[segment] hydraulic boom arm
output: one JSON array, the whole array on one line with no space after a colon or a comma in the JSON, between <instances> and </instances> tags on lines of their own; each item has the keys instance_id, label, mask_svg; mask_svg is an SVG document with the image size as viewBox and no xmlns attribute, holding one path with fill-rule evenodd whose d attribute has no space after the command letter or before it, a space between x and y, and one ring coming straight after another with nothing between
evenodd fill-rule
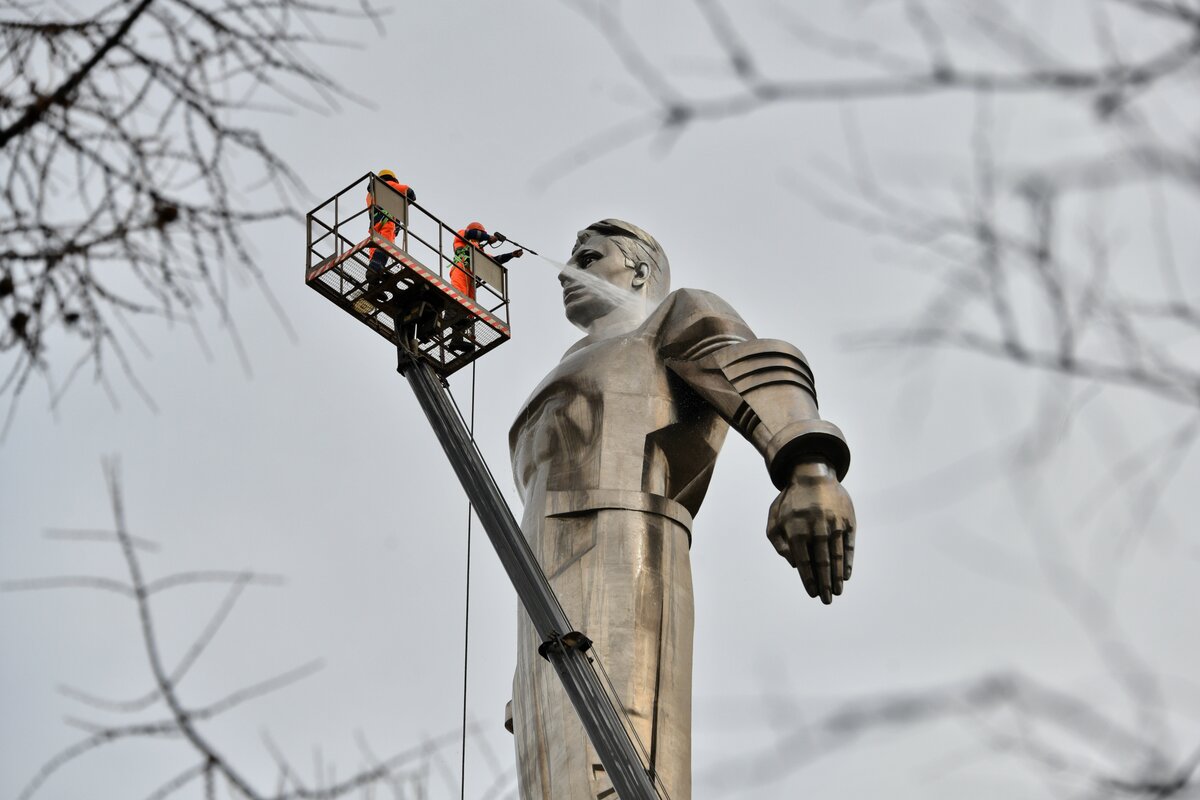
<instances>
[{"instance_id":1,"label":"hydraulic boom arm","mask_svg":"<svg viewBox=\"0 0 1200 800\"><path fill-rule=\"evenodd\" d=\"M511 512L438 377L425 361L413 356L403 344L399 348L399 371L406 377L461 482L528 615L542 639L541 653L554 667L619 797L625 800L662 800L587 654L591 641L572 627Z\"/></svg>"}]
</instances>

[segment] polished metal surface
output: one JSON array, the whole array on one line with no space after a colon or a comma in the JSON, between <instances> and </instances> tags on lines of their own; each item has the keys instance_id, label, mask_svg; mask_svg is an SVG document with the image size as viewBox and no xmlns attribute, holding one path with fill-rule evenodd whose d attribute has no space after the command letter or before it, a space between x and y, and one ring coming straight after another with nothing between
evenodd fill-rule
<instances>
[{"instance_id":1,"label":"polished metal surface","mask_svg":"<svg viewBox=\"0 0 1200 800\"><path fill-rule=\"evenodd\" d=\"M611 782L622 797L638 800L663 800L646 770L645 763L588 654L590 643L576 631L563 611L466 428L432 366L418 354L415 343L402 343L398 348L398 370L405 375L468 496L519 597L538 642L535 651L541 654L558 674L558 686L568 700L575 724L584 730Z\"/></svg>"},{"instance_id":2,"label":"polished metal surface","mask_svg":"<svg viewBox=\"0 0 1200 800\"><path fill-rule=\"evenodd\" d=\"M801 352L784 342L758 339L736 312L715 294L692 290L669 291L669 265L658 243L638 227L616 220L604 220L580 232L568 266L560 274L567 317L586 332L528 398L509 433L513 470L525 508L522 530L571 621L590 639L648 755L651 770L673 800L691 798L691 687L693 604L690 563L691 520L700 507L729 426L757 447L780 494L768 514L768 539L799 573L809 593L829 603L849 576L853 553L854 511L841 482L850 456L839 429L818 417L813 377ZM523 800L578 800L614 797L613 788L549 663L539 656L537 626L522 612L513 700L513 723Z\"/></svg>"}]
</instances>

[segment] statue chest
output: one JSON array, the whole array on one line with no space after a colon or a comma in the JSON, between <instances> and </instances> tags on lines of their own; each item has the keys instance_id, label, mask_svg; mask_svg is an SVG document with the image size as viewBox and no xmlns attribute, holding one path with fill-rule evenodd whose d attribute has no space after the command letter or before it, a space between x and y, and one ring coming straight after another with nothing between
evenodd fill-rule
<instances>
[{"instance_id":1,"label":"statue chest","mask_svg":"<svg viewBox=\"0 0 1200 800\"><path fill-rule=\"evenodd\" d=\"M539 471L551 488L637 487L641 483L647 438L655 431L672 423L676 410L671 377L648 336L628 336L597 342L568 354L541 382L519 413L509 434L515 477L524 489Z\"/></svg>"}]
</instances>

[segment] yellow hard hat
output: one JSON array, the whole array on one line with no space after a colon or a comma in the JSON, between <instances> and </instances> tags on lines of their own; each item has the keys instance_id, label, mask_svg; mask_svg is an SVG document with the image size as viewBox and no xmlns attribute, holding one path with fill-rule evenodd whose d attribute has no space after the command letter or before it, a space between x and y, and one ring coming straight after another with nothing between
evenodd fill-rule
<instances>
[{"instance_id":1,"label":"yellow hard hat","mask_svg":"<svg viewBox=\"0 0 1200 800\"><path fill-rule=\"evenodd\" d=\"M383 169L378 172L378 176L382 179L389 179L397 180L396 175L391 170L387 169Z\"/></svg>"}]
</instances>

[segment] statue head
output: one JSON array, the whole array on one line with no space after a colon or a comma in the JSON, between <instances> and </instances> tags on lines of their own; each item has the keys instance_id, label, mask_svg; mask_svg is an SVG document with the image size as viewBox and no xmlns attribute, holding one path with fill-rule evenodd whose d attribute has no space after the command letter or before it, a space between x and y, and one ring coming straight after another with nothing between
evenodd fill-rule
<instances>
[{"instance_id":1,"label":"statue head","mask_svg":"<svg viewBox=\"0 0 1200 800\"><path fill-rule=\"evenodd\" d=\"M579 232L570 258L559 277L564 290L565 314L573 324L590 333L597 321L616 316L625 322L639 322L665 298L670 290L669 262L659 243L646 231L628 222L611 218L596 222Z\"/></svg>"}]
</instances>

